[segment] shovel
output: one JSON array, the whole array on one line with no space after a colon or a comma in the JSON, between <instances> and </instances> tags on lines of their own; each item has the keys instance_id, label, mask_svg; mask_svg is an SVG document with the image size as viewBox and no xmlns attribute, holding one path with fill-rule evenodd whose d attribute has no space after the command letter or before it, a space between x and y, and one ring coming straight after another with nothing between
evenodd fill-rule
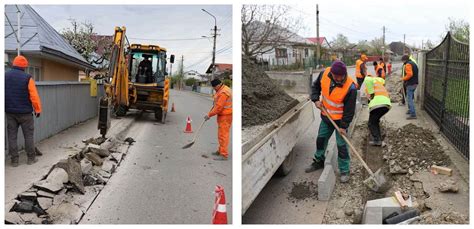
<instances>
[{"instance_id":1,"label":"shovel","mask_svg":"<svg viewBox=\"0 0 474 229\"><path fill-rule=\"evenodd\" d=\"M186 149L191 147L195 142L200 131L202 127L207 120L203 120L195 134L192 141L184 146L183 145L182 149Z\"/></svg>"},{"instance_id":2,"label":"shovel","mask_svg":"<svg viewBox=\"0 0 474 229\"><path fill-rule=\"evenodd\" d=\"M367 185L369 188L375 192L378 192L386 182L386 180L381 169L378 169L374 174L371 170L355 148L346 136L342 134L340 134L346 143L350 146L351 150L357 157L359 159L363 166L368 172L370 176L370 177L366 179L363 183ZM321 110L325 112L327 114L326 117L330 120L332 124L336 129L338 132L339 128L332 118L330 116L326 109L322 104L321 106Z\"/></svg>"}]
</instances>

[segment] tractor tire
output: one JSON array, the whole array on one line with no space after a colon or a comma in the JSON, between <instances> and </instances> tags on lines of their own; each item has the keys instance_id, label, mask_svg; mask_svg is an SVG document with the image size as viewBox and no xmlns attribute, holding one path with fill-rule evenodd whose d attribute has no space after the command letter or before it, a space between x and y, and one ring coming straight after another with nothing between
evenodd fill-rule
<instances>
[{"instance_id":1,"label":"tractor tire","mask_svg":"<svg viewBox=\"0 0 474 229\"><path fill-rule=\"evenodd\" d=\"M293 167L296 157L296 152L292 149L280 166L276 172L276 174L283 177L284 176L288 175L291 171Z\"/></svg>"},{"instance_id":2,"label":"tractor tire","mask_svg":"<svg viewBox=\"0 0 474 229\"><path fill-rule=\"evenodd\" d=\"M155 118L157 121L162 122L163 112L163 110L162 109L159 109L155 110Z\"/></svg>"},{"instance_id":3,"label":"tractor tire","mask_svg":"<svg viewBox=\"0 0 474 229\"><path fill-rule=\"evenodd\" d=\"M115 114L118 116L125 116L127 112L128 108L126 106L120 105L119 105L116 110Z\"/></svg>"}]
</instances>

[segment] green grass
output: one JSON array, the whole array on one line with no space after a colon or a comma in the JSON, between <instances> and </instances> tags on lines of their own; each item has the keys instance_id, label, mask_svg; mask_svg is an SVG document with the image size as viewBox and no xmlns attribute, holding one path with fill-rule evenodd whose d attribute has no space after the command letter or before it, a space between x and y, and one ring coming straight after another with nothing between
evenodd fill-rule
<instances>
[{"instance_id":1,"label":"green grass","mask_svg":"<svg viewBox=\"0 0 474 229\"><path fill-rule=\"evenodd\" d=\"M469 79L457 79L448 77L447 82L447 87L445 105L448 112L453 113L458 116L465 117L469 117ZM442 101L444 90L441 80L432 80L432 87L429 93L438 100Z\"/></svg>"}]
</instances>

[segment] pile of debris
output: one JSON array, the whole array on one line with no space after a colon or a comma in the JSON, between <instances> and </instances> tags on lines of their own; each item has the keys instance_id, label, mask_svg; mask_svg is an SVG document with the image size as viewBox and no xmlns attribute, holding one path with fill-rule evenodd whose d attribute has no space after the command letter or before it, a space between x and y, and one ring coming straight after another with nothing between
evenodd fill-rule
<instances>
[{"instance_id":1,"label":"pile of debris","mask_svg":"<svg viewBox=\"0 0 474 229\"><path fill-rule=\"evenodd\" d=\"M6 210L5 222L13 224L49 224L53 223L68 224L74 224L78 223L93 201L106 184L128 150L129 145L114 139L107 140L100 137L95 139L91 139L83 141L88 144L78 153L55 164L42 180L35 182L31 188L21 194L15 199L8 204ZM93 145L91 142L98 143Z\"/></svg>"},{"instance_id":2,"label":"pile of debris","mask_svg":"<svg viewBox=\"0 0 474 229\"><path fill-rule=\"evenodd\" d=\"M403 98L401 93L402 83L400 73L396 72L398 73L392 73L392 75L386 78L386 82L385 86L388 92L389 92L390 98L392 103L397 103L401 102Z\"/></svg>"},{"instance_id":3,"label":"pile of debris","mask_svg":"<svg viewBox=\"0 0 474 229\"><path fill-rule=\"evenodd\" d=\"M242 125L243 127L261 125L275 120L289 110L299 102L290 96L278 85L256 64L251 60L243 56L242 57Z\"/></svg>"},{"instance_id":4,"label":"pile of debris","mask_svg":"<svg viewBox=\"0 0 474 229\"><path fill-rule=\"evenodd\" d=\"M443 148L438 142L430 130L425 129L412 124L407 124L401 128L395 129L387 129L385 141L387 144L383 151L383 157L389 166L389 172L392 174L412 174L417 171L429 169L432 165L445 166L449 166L451 162L450 158L444 153Z\"/></svg>"},{"instance_id":5,"label":"pile of debris","mask_svg":"<svg viewBox=\"0 0 474 229\"><path fill-rule=\"evenodd\" d=\"M311 181L310 182L306 181L301 181L303 182L293 182L293 186L290 193L289 194L288 199L294 202L304 200L309 198L313 199L317 199L318 195L318 189L317 184Z\"/></svg>"}]
</instances>

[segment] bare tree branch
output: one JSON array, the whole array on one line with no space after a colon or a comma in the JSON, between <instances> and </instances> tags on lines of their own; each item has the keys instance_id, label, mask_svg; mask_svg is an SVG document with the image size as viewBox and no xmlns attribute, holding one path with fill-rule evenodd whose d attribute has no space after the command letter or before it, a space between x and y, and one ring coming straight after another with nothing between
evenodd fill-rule
<instances>
[{"instance_id":1,"label":"bare tree branch","mask_svg":"<svg viewBox=\"0 0 474 229\"><path fill-rule=\"evenodd\" d=\"M242 54L249 57L254 57L257 55L267 53L282 45L294 42L294 38L298 36L296 34L302 27L301 18L288 17L290 8L289 6L281 5L244 5L241 10L242 32Z\"/></svg>"}]
</instances>

